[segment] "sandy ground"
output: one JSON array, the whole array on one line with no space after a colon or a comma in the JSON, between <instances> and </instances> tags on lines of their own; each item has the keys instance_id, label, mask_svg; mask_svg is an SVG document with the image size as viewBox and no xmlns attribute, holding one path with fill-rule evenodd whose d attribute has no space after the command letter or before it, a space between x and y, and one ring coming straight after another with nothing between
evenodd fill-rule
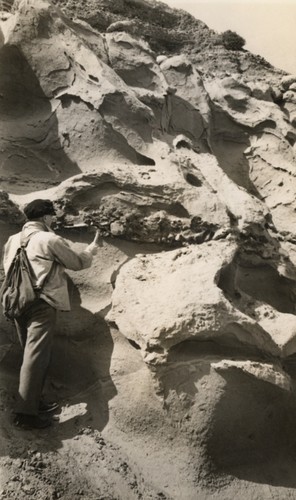
<instances>
[{"instance_id":1,"label":"sandy ground","mask_svg":"<svg viewBox=\"0 0 296 500\"><path fill-rule=\"evenodd\" d=\"M85 390L62 402L62 408L53 427L48 430L38 431L25 431L17 429L11 424L13 403L17 380L12 366L4 366L1 379L1 424L3 437L1 443L1 498L17 499L24 498L34 498L42 500L59 498L70 499L82 498L91 499L105 499L170 498L171 478L165 486L163 482L163 470L164 449L159 449L159 438L166 449L166 467L170 477L174 469L179 472L173 462L177 448L172 449L168 437L168 429L160 403L153 394L149 374L136 351L114 330L111 337L115 345L109 380L99 380ZM141 413L136 412L138 403L143 407ZM136 432L135 436L131 433L133 426ZM173 428L170 439L174 439ZM140 398L145 393L145 399Z\"/></svg>"},{"instance_id":2,"label":"sandy ground","mask_svg":"<svg viewBox=\"0 0 296 500\"><path fill-rule=\"evenodd\" d=\"M99 381L94 385L70 398L61 401L61 412L52 428L40 431L23 431L12 426L12 409L17 381L14 367L3 364L1 380L1 405L0 409L1 429L1 489L0 498L16 500L29 498L39 500L63 499L68 500L87 500L182 499L186 500L229 499L245 498L250 500L296 498L294 487L280 487L278 483L284 478L292 485L296 462L283 460L279 457L278 463L260 466L251 464L237 469L236 476L209 474L205 479L201 476L192 445L178 426L171 424L162 407L161 401L154 394L150 375L139 355L115 329L111 334L114 342L110 372L111 379ZM246 477L247 468L251 477L255 477L257 468L257 481L247 481L239 477ZM105 411L106 425L102 424Z\"/></svg>"}]
</instances>

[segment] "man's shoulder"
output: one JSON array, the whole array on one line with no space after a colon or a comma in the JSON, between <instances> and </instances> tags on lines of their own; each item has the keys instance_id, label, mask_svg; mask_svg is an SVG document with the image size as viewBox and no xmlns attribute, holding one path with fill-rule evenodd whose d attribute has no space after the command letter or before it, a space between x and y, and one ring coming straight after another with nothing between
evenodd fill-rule
<instances>
[{"instance_id":1,"label":"man's shoulder","mask_svg":"<svg viewBox=\"0 0 296 500\"><path fill-rule=\"evenodd\" d=\"M52 232L46 231L36 231L35 233L31 233L31 235L27 235L29 238L28 244L28 248L32 250L35 249L40 249L41 251L54 246L59 237L56 234Z\"/></svg>"},{"instance_id":2,"label":"man's shoulder","mask_svg":"<svg viewBox=\"0 0 296 500\"><path fill-rule=\"evenodd\" d=\"M17 243L21 242L20 241L21 232L17 232L19 233L16 233L10 236L9 237L6 243L6 245L9 245L7 246Z\"/></svg>"},{"instance_id":3,"label":"man's shoulder","mask_svg":"<svg viewBox=\"0 0 296 500\"><path fill-rule=\"evenodd\" d=\"M31 239L35 242L39 242L54 243L64 239L60 237L60 236L51 231L39 231L32 235Z\"/></svg>"},{"instance_id":4,"label":"man's shoulder","mask_svg":"<svg viewBox=\"0 0 296 500\"><path fill-rule=\"evenodd\" d=\"M40 230L42 231L37 231L30 233L32 234L25 235L31 239L29 240L41 241L50 241L48 240L52 239L52 235L55 236L54 233L49 233L51 232Z\"/></svg>"},{"instance_id":5,"label":"man's shoulder","mask_svg":"<svg viewBox=\"0 0 296 500\"><path fill-rule=\"evenodd\" d=\"M68 246L68 244L66 240L61 236L51 231L41 231L37 233L36 234L36 242L43 242L53 246L58 245L64 245Z\"/></svg>"}]
</instances>

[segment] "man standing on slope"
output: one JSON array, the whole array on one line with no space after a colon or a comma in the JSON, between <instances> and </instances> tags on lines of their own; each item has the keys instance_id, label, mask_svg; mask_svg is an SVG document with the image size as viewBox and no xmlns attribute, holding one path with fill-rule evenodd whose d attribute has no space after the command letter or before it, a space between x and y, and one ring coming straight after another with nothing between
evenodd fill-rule
<instances>
[{"instance_id":1,"label":"man standing on slope","mask_svg":"<svg viewBox=\"0 0 296 500\"><path fill-rule=\"evenodd\" d=\"M33 284L36 289L41 289L39 296L33 303L15 322L19 339L24 350L23 360L20 372L18 399L16 410L15 425L26 428L46 428L53 422L49 415L59 406L55 403L49 404L42 402L41 397L44 384L50 361L57 310L70 311L70 304L65 268L76 271L90 267L93 257L98 247L99 233L97 232L93 242L81 252L77 252L71 249L67 241L56 234L50 229L56 215L55 209L51 200L36 199L25 206L24 212L28 220L23 227L22 231L10 237L4 248L3 260L4 270L6 274L22 241L28 241L26 249L27 255L33 271Z\"/></svg>"}]
</instances>

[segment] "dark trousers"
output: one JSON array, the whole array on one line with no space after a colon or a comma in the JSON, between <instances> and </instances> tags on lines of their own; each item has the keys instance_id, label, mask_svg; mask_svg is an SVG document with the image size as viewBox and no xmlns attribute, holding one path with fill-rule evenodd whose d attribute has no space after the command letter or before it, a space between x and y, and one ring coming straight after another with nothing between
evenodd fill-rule
<instances>
[{"instance_id":1,"label":"dark trousers","mask_svg":"<svg viewBox=\"0 0 296 500\"><path fill-rule=\"evenodd\" d=\"M19 383L18 399L16 408L16 412L33 415L38 415L38 411L44 384L49 366L51 356L53 335L56 322L56 310L42 299L37 299L22 316L15 321L17 331L20 342L24 350Z\"/></svg>"}]
</instances>

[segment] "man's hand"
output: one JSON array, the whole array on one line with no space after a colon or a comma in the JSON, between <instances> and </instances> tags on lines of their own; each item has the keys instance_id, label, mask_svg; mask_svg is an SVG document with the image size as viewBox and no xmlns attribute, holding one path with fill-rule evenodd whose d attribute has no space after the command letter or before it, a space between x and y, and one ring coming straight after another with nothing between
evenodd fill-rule
<instances>
[{"instance_id":1,"label":"man's hand","mask_svg":"<svg viewBox=\"0 0 296 500\"><path fill-rule=\"evenodd\" d=\"M101 240L100 241L101 235L100 229L97 229L95 235L93 242L94 245L99 245Z\"/></svg>"},{"instance_id":2,"label":"man's hand","mask_svg":"<svg viewBox=\"0 0 296 500\"><path fill-rule=\"evenodd\" d=\"M95 255L99 246L101 246L102 242L100 230L98 229L97 228L95 235L94 240L88 245L87 250L88 251Z\"/></svg>"}]
</instances>

